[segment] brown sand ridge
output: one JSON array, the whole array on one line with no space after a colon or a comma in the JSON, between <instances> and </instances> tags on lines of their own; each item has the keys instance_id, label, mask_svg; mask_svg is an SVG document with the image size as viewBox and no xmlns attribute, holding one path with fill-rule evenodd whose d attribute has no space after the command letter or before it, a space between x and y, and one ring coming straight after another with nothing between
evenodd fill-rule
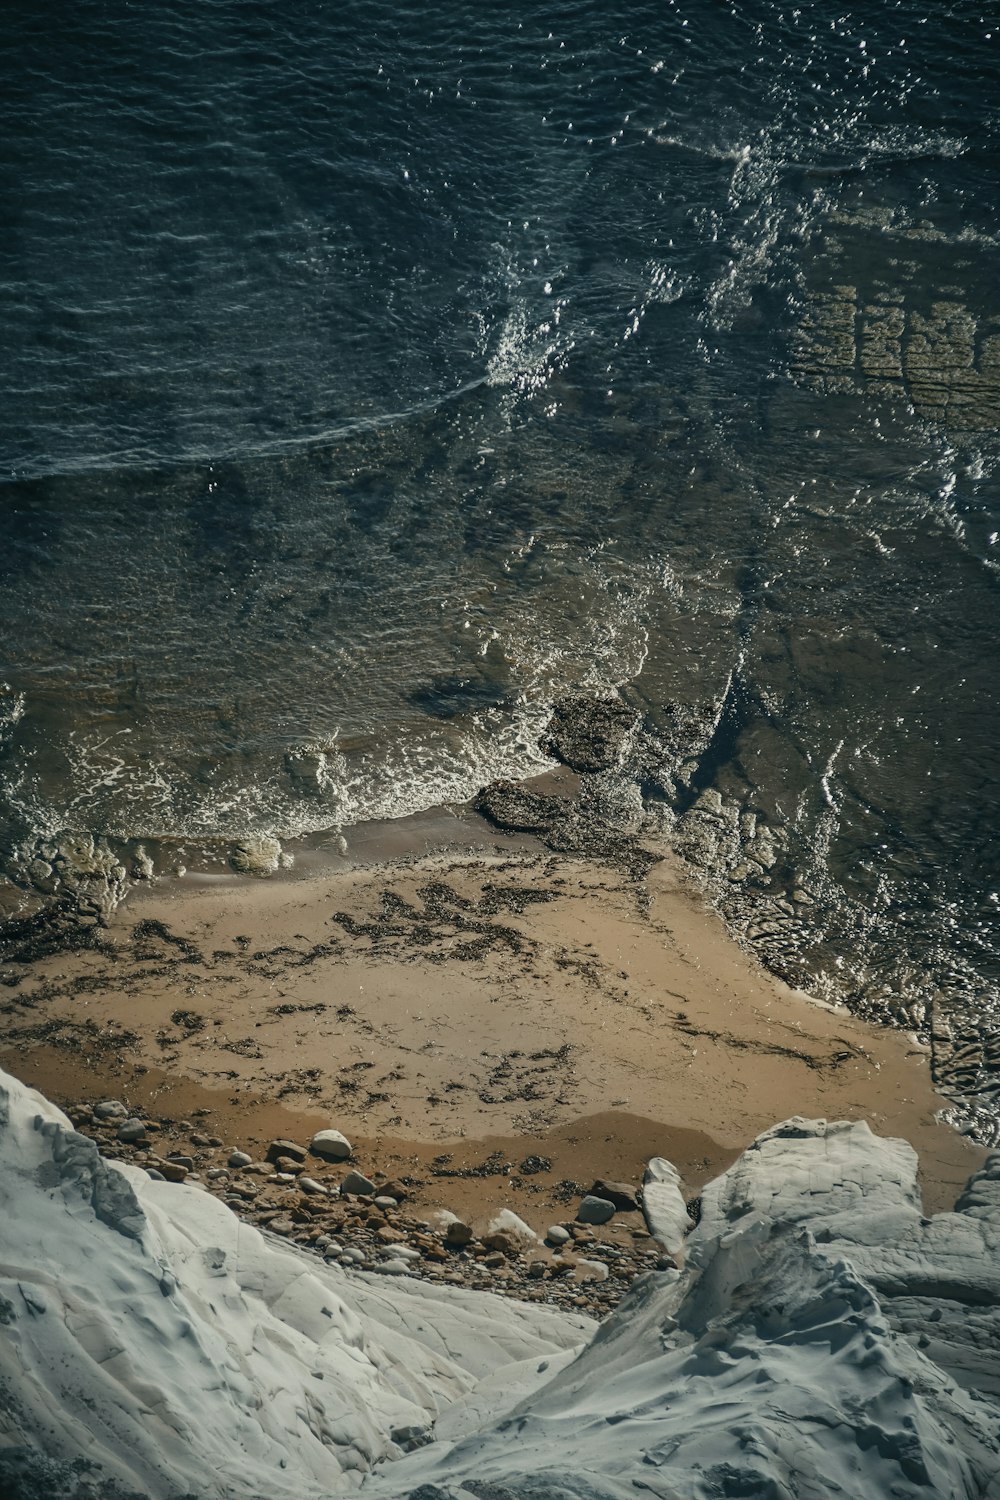
<instances>
[{"instance_id":1,"label":"brown sand ridge","mask_svg":"<svg viewBox=\"0 0 1000 1500\"><path fill-rule=\"evenodd\" d=\"M505 1202L539 1226L549 1221L561 1184L608 1176L639 1182L644 1161L657 1153L675 1159L692 1191L727 1164L759 1131L791 1115L866 1118L877 1132L907 1137L920 1154L927 1207L948 1206L983 1154L933 1119L941 1101L931 1087L925 1056L904 1033L878 1030L808 1000L755 967L666 859L637 883L588 858L530 852L430 856L292 881L249 881L226 877L153 888L118 908L100 946L45 958L6 976L2 1064L64 1104L114 1095L166 1122L206 1112L217 1135L257 1156L275 1135L302 1140L322 1125L343 1130L369 1168L418 1174L423 1201L476 1215ZM528 1158L542 1158L544 1170L520 1171Z\"/></svg>"}]
</instances>

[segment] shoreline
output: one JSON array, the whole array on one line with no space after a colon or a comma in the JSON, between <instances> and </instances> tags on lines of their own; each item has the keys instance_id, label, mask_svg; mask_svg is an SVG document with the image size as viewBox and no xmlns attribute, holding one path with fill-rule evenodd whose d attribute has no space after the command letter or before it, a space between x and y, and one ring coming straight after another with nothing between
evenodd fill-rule
<instances>
[{"instance_id":1,"label":"shoreline","mask_svg":"<svg viewBox=\"0 0 1000 1500\"><path fill-rule=\"evenodd\" d=\"M946 1104L930 1084L926 1053L906 1033L875 1028L793 991L758 966L726 931L673 858L662 858L639 881L595 856L553 853L528 834L500 835L470 810L440 809L395 828L392 848L371 831L372 862L290 870L268 880L214 874L135 889L111 917L98 945L27 964L4 992L2 1065L63 1105L116 1095L170 1125L206 1108L225 1127L228 1144L249 1150L280 1134L300 1138L307 1125L343 1128L372 1168L393 1176L407 1160L420 1171L440 1155L469 1168L496 1151L511 1163L535 1155L553 1163L527 1187L514 1175L430 1179L435 1204L480 1219L504 1205L551 1223L554 1184L602 1176L636 1180L645 1157L674 1158L691 1193L723 1169L760 1131L791 1115L868 1119L878 1133L907 1137L919 1152L927 1209L947 1207L986 1154L933 1117ZM459 844L442 853L441 834L449 824ZM547 792L571 779L564 769L552 775Z\"/></svg>"}]
</instances>

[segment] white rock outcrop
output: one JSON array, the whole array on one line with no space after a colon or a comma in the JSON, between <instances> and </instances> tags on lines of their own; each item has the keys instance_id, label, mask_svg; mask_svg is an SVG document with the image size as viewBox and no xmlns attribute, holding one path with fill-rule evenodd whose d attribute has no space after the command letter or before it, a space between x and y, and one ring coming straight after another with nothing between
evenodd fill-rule
<instances>
[{"instance_id":1,"label":"white rock outcrop","mask_svg":"<svg viewBox=\"0 0 1000 1500\"><path fill-rule=\"evenodd\" d=\"M917 1158L906 1142L877 1139L865 1125L793 1120L768 1132L703 1194L702 1219L686 1240L687 1268L642 1277L583 1352L540 1389L449 1447L435 1443L371 1478L372 1494L423 1500L559 1496L563 1500L633 1500L637 1493L677 1500L730 1496L793 1499L995 1500L1000 1494L1000 1154L972 1178L954 1213L923 1217L916 1180Z\"/></svg>"},{"instance_id":2,"label":"white rock outcrop","mask_svg":"<svg viewBox=\"0 0 1000 1500\"><path fill-rule=\"evenodd\" d=\"M206 1194L107 1163L42 1097L0 1075L0 1493L49 1500L170 1500L188 1493L204 1500L316 1500L359 1487L394 1500L627 1500L706 1500L723 1495L780 1499L996 1500L1000 1493L1000 1154L973 1177L952 1214L922 1215L912 1148L874 1137L865 1125L792 1120L762 1135L729 1171L703 1192L701 1222L687 1237L685 1269L647 1273L601 1327L545 1308L411 1278L343 1271L263 1236Z\"/></svg>"},{"instance_id":3,"label":"white rock outcrop","mask_svg":"<svg viewBox=\"0 0 1000 1500\"><path fill-rule=\"evenodd\" d=\"M403 1285L346 1272L261 1235L207 1193L149 1178L142 1169L111 1164L45 1099L0 1071L0 1494L55 1500L86 1494L109 1500L195 1495L201 1500L320 1500L355 1486L376 1462L401 1456L405 1445L428 1434L434 1419L508 1364L518 1365L517 1381L544 1381L536 1366L579 1345L596 1327L591 1320L409 1280Z\"/></svg>"},{"instance_id":4,"label":"white rock outcrop","mask_svg":"<svg viewBox=\"0 0 1000 1500\"><path fill-rule=\"evenodd\" d=\"M693 1225L688 1213L681 1187L680 1175L672 1163L661 1157L655 1157L650 1160L645 1170L643 1181L642 1208L647 1227L651 1235L679 1262L683 1257L685 1240Z\"/></svg>"}]
</instances>

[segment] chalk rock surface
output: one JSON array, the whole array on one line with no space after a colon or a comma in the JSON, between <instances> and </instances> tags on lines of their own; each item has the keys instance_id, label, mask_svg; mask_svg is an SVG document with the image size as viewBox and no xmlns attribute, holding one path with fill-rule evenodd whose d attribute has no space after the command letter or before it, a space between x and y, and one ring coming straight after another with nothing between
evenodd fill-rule
<instances>
[{"instance_id":1,"label":"chalk rock surface","mask_svg":"<svg viewBox=\"0 0 1000 1500\"><path fill-rule=\"evenodd\" d=\"M371 1477L372 1494L420 1500L559 1496L563 1500L633 1500L638 1492L673 1500L706 1500L716 1496L874 1497L984 1499L1000 1495L1000 1327L1000 1154L972 1178L954 1213L922 1216L913 1151L905 1142L875 1138L866 1125L793 1120L761 1136L734 1166L704 1192L702 1219L687 1239L687 1266L642 1277L578 1358L557 1371L547 1385L450 1446L435 1443Z\"/></svg>"},{"instance_id":2,"label":"chalk rock surface","mask_svg":"<svg viewBox=\"0 0 1000 1500\"><path fill-rule=\"evenodd\" d=\"M314 1500L357 1489L394 1500L628 1500L640 1493L677 1500L722 1496L998 1500L1000 1486L1000 1154L971 1179L954 1213L922 1216L913 1151L903 1142L876 1139L866 1126L794 1120L768 1131L703 1195L701 1221L686 1239L686 1267L644 1275L602 1326L537 1305L412 1279L398 1256L399 1275L367 1274L327 1264L254 1231L209 1195L108 1163L41 1097L0 1073L0 1494L60 1500L177 1500Z\"/></svg>"},{"instance_id":3,"label":"chalk rock surface","mask_svg":"<svg viewBox=\"0 0 1000 1500\"><path fill-rule=\"evenodd\" d=\"M680 1176L673 1164L661 1157L654 1157L648 1164L644 1174L642 1206L648 1230L676 1260L683 1256L685 1238L692 1227L680 1185Z\"/></svg>"},{"instance_id":4,"label":"chalk rock surface","mask_svg":"<svg viewBox=\"0 0 1000 1500\"><path fill-rule=\"evenodd\" d=\"M0 1494L71 1500L84 1493L106 1500L170 1500L185 1494L204 1500L317 1500L350 1489L380 1460L400 1457L408 1443L422 1440L439 1414L474 1391L479 1380L515 1365L508 1395L547 1379L546 1361L578 1347L596 1328L592 1320L489 1296L349 1272L267 1238L205 1192L149 1178L142 1169L105 1162L52 1104L0 1071Z\"/></svg>"}]
</instances>

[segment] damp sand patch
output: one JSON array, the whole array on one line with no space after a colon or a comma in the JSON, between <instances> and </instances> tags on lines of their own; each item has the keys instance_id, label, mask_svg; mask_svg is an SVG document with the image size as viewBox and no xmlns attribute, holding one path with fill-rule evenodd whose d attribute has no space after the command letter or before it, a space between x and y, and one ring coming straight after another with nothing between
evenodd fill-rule
<instances>
[{"instance_id":1,"label":"damp sand patch","mask_svg":"<svg viewBox=\"0 0 1000 1500\"><path fill-rule=\"evenodd\" d=\"M616 1112L710 1137L723 1152L739 1150L761 1130L790 1115L866 1118L882 1133L903 1135L919 1150L932 1203L949 1202L982 1155L933 1119L942 1102L930 1085L926 1055L908 1037L811 1004L755 965L700 902L669 857L642 875L575 854L435 855L287 883L232 882L201 888L151 888L115 911L98 944L7 965L0 1006L7 1065L30 1082L32 1053L63 1056L65 1084L54 1096L71 1102L92 1096L88 1072L137 1088L148 1075L186 1081L254 1110L264 1105L304 1112L353 1136L432 1144L517 1137L523 1157L549 1154L537 1144L577 1120ZM665 1154L650 1128L649 1154Z\"/></svg>"}]
</instances>

